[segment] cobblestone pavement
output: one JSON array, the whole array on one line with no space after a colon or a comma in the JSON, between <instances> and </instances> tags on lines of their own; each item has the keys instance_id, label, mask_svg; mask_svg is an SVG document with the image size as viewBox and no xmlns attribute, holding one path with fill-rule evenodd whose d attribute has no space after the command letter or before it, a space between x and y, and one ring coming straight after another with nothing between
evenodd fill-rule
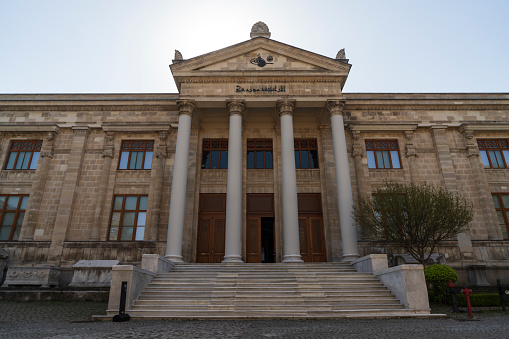
<instances>
[{"instance_id":1,"label":"cobblestone pavement","mask_svg":"<svg viewBox=\"0 0 509 339\"><path fill-rule=\"evenodd\" d=\"M0 301L0 338L175 338L393 338L474 338L478 339L491 338L509 338L509 314L498 311L489 311L476 314L474 320L470 320L466 314L452 315L445 318L437 318L417 319L413 318L387 319L347 319L325 320L226 320L222 321L178 320L134 320L122 323L102 322L91 322L91 314L104 314L107 304L102 302L16 302Z\"/></svg>"}]
</instances>

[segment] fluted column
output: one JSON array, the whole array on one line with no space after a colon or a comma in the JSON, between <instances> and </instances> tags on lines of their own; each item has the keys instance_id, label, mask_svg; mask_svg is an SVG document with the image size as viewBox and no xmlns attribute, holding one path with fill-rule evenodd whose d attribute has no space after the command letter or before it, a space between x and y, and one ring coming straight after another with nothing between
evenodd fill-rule
<instances>
[{"instance_id":1,"label":"fluted column","mask_svg":"<svg viewBox=\"0 0 509 339\"><path fill-rule=\"evenodd\" d=\"M277 103L277 108L279 112L281 123L281 139L282 169L283 216L284 244L284 253L283 262L302 262L300 251L299 234L297 193L294 148L293 123L293 111L295 104L295 100L279 100Z\"/></svg>"},{"instance_id":2,"label":"fluted column","mask_svg":"<svg viewBox=\"0 0 509 339\"><path fill-rule=\"evenodd\" d=\"M348 159L342 112L344 105L344 101L338 100L327 100L327 106L331 120L331 124L333 141L333 147L337 187L339 214L341 226L341 233L343 252L343 260L350 260L359 257L355 222L352 215L353 211L353 200Z\"/></svg>"},{"instance_id":3,"label":"fluted column","mask_svg":"<svg viewBox=\"0 0 509 339\"><path fill-rule=\"evenodd\" d=\"M243 101L237 100L227 101L229 120L228 160L227 194L226 209L225 244L225 254L223 262L227 263L238 262L242 263L241 248L242 203L242 115L245 109L245 105Z\"/></svg>"},{"instance_id":4,"label":"fluted column","mask_svg":"<svg viewBox=\"0 0 509 339\"><path fill-rule=\"evenodd\" d=\"M103 162L100 181L96 197L96 201L94 219L94 224L93 222L90 238L90 240L95 241L99 241L100 237L101 223L103 214L107 191L113 155L114 155L114 145L113 147L114 133L112 132L107 132L105 138L105 144L104 149L102 154Z\"/></svg>"},{"instance_id":5,"label":"fluted column","mask_svg":"<svg viewBox=\"0 0 509 339\"><path fill-rule=\"evenodd\" d=\"M46 135L46 139L42 150L36 172L36 177L32 185L31 193L27 207L27 216L22 226L19 239L26 241L34 240L34 232L37 222L40 210L42 199L44 192L51 160L54 156L54 144L55 132L48 132Z\"/></svg>"},{"instance_id":6,"label":"fluted column","mask_svg":"<svg viewBox=\"0 0 509 339\"><path fill-rule=\"evenodd\" d=\"M175 262L182 262L182 248L183 232L185 213L185 206L187 183L187 177L190 137L191 131L191 123L192 115L195 105L193 100L176 101L179 109L179 118L176 148L173 173L171 195L169 220L166 253L166 257Z\"/></svg>"}]
</instances>

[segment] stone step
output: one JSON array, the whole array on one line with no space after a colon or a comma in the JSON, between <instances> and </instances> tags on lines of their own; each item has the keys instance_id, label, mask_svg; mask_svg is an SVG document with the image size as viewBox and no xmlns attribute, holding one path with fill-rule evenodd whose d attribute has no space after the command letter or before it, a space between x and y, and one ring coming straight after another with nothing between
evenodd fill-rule
<instances>
[{"instance_id":1,"label":"stone step","mask_svg":"<svg viewBox=\"0 0 509 339\"><path fill-rule=\"evenodd\" d=\"M374 308L372 309L340 310L318 310L316 311L303 309L293 310L290 312L285 312L268 310L264 311L259 310L255 311L233 310L216 310L212 312L208 311L183 312L183 310L143 310L129 311L129 314L132 319L229 319L289 319L300 318L304 319L319 318L380 317L401 317L421 315L422 316L429 316L425 311L402 309L394 309ZM107 313L111 316L119 312L112 310Z\"/></svg>"}]
</instances>

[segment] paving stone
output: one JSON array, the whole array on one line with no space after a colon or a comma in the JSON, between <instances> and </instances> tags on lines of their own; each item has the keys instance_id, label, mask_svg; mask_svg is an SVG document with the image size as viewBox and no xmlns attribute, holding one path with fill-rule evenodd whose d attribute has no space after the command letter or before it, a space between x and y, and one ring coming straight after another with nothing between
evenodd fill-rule
<instances>
[{"instance_id":1,"label":"paving stone","mask_svg":"<svg viewBox=\"0 0 509 339\"><path fill-rule=\"evenodd\" d=\"M74 338L246 338L404 338L506 338L509 332L509 312L489 311L476 314L474 320L470 320L467 314L451 315L446 318L429 318L425 319L407 318L383 319L285 320L210 320L206 321L192 320L135 320L122 323L104 322L93 322L90 317L94 314L104 314L108 304L104 302L20 302L0 301L0 338L51 338L55 339Z\"/></svg>"}]
</instances>

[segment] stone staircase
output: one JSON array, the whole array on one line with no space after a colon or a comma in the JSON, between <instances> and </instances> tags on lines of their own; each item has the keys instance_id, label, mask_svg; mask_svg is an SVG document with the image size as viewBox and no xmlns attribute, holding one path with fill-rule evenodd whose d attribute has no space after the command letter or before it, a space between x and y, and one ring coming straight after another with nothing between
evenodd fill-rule
<instances>
[{"instance_id":1,"label":"stone staircase","mask_svg":"<svg viewBox=\"0 0 509 339\"><path fill-rule=\"evenodd\" d=\"M131 318L191 318L195 319L232 318L319 318L405 316L429 315L429 310L417 310L405 309L386 287L369 273L358 273L351 265L343 263L304 263L296 264L278 263L276 264L176 264L170 273L158 274L142 293L128 312Z\"/></svg>"}]
</instances>

